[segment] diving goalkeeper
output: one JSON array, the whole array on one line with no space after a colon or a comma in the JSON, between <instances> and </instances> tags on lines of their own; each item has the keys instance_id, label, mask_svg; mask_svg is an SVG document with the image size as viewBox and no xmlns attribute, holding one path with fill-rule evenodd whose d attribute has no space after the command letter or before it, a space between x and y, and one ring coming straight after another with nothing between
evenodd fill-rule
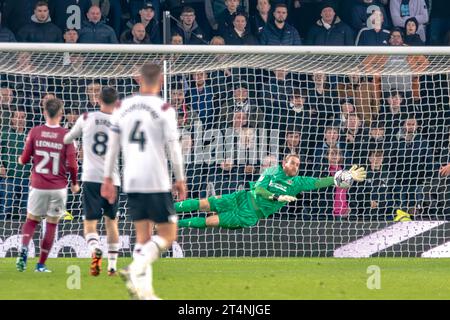
<instances>
[{"instance_id":1,"label":"diving goalkeeper","mask_svg":"<svg viewBox=\"0 0 450 320\"><path fill-rule=\"evenodd\" d=\"M250 191L243 190L218 197L213 196L205 199L189 199L175 203L175 208L176 212L186 212L197 211L216 212L219 214L206 217L196 217L179 220L178 225L180 227L202 228L209 227L219 227L227 229L236 229L254 226L260 219L265 218L279 211L283 206L292 201L297 200L296 195L301 192L325 188L334 185L339 186L339 182L333 177L319 178L297 176L300 164L300 158L296 155L288 155L283 161L281 166L272 167L265 170L256 183L250 183ZM352 180L359 182L363 181L366 177L366 170L362 167L353 166L348 172L351 174Z\"/></svg>"}]
</instances>

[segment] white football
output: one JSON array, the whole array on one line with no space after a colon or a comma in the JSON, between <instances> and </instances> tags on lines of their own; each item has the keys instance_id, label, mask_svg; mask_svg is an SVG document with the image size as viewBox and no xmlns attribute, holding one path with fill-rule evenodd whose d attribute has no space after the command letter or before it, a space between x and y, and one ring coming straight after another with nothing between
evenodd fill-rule
<instances>
[{"instance_id":1,"label":"white football","mask_svg":"<svg viewBox=\"0 0 450 320\"><path fill-rule=\"evenodd\" d=\"M336 173L334 177L336 187L337 186L341 188L350 188L353 182L353 180L350 172L346 170L341 170L337 172Z\"/></svg>"}]
</instances>

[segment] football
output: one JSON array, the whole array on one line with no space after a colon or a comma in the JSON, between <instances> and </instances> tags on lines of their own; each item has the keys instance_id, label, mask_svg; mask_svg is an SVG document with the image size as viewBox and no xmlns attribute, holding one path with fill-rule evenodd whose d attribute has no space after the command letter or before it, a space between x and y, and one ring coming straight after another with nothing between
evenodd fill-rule
<instances>
[{"instance_id":1,"label":"football","mask_svg":"<svg viewBox=\"0 0 450 320\"><path fill-rule=\"evenodd\" d=\"M341 188L350 188L353 182L353 180L350 172L346 170L340 170L334 175L335 185Z\"/></svg>"}]
</instances>

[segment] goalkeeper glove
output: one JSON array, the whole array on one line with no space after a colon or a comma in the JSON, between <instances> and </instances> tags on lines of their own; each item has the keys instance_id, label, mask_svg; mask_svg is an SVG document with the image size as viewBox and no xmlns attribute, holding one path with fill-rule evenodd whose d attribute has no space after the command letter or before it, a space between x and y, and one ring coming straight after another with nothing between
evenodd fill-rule
<instances>
[{"instance_id":1,"label":"goalkeeper glove","mask_svg":"<svg viewBox=\"0 0 450 320\"><path fill-rule=\"evenodd\" d=\"M286 195L274 195L273 198L273 200L275 200L279 202L289 202L296 201L297 199L297 198L292 196Z\"/></svg>"},{"instance_id":2,"label":"goalkeeper glove","mask_svg":"<svg viewBox=\"0 0 450 320\"><path fill-rule=\"evenodd\" d=\"M357 165L353 165L350 169L349 172L351 175L353 180L359 182L365 181L367 173L364 167L358 167Z\"/></svg>"}]
</instances>

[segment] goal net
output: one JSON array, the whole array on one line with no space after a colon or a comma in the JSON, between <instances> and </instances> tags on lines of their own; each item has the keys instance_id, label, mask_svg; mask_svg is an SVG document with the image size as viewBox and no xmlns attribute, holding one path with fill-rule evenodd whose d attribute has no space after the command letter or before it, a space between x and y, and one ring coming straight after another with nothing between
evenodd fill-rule
<instances>
[{"instance_id":1,"label":"goal net","mask_svg":"<svg viewBox=\"0 0 450 320\"><path fill-rule=\"evenodd\" d=\"M252 227L234 230L206 229L180 229L177 245L167 255L176 257L291 256L369 257L374 256L450 256L449 230L447 221L450 217L450 178L439 175L439 168L450 162L449 143L450 112L449 93L450 51L438 48L337 48L305 47L291 48L253 47L233 48L218 46L203 47L145 46L140 47L88 45L51 45L44 47L17 44L2 47L0 58L1 95L0 240L0 257L14 255L20 243L20 225L25 220L30 166L17 166L17 158L22 151L26 135L32 127L43 123L42 105L52 94L65 102L63 126L70 128L82 113L98 109L98 95L102 86L116 87L122 99L139 91L135 77L140 66L148 61L164 65L166 80L161 92L177 111L190 198L200 198L228 194L238 190L249 190L249 182L256 181L266 168L280 164L286 155L294 153L301 157L300 175L319 178L333 175L336 171L356 165L365 166L368 172L367 180L346 190L333 187L301 193L296 201ZM89 257L83 238L81 197L69 192L66 219L61 221L51 257L62 256ZM126 209L126 195L121 195L119 214L122 255L130 256L134 242L133 228ZM178 215L180 219L207 214L195 212ZM100 224L102 240L106 245L104 226ZM79 167L83 169L83 155L79 152ZM39 232L33 244L38 248ZM30 253L39 252L31 246Z\"/></svg>"}]
</instances>

